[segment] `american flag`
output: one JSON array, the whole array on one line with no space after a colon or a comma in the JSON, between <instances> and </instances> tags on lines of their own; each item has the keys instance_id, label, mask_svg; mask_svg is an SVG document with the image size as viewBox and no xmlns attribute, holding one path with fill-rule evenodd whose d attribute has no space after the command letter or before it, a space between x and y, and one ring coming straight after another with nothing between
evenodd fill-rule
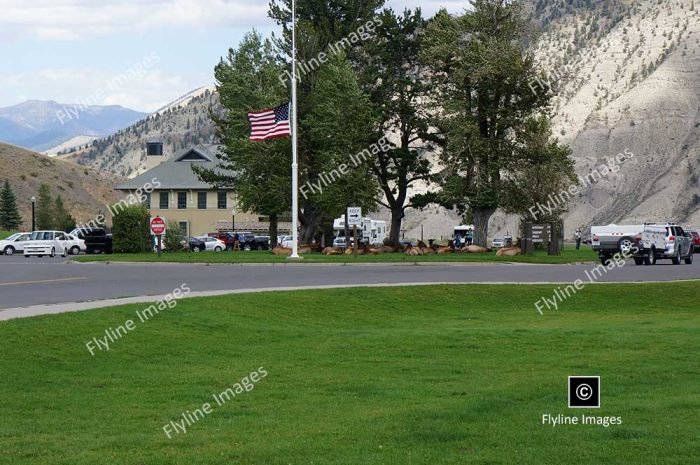
<instances>
[{"instance_id":1,"label":"american flag","mask_svg":"<svg viewBox=\"0 0 700 465\"><path fill-rule=\"evenodd\" d=\"M278 137L282 137L291 135L289 116L289 102L274 108L248 113L248 117L251 124L251 130L250 141L262 141Z\"/></svg>"}]
</instances>

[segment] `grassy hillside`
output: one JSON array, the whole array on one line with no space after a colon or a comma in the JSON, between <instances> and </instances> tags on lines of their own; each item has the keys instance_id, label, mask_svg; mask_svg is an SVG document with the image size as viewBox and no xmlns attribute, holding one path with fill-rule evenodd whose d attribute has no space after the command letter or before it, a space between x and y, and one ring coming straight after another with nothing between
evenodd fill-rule
<instances>
[{"instance_id":1,"label":"grassy hillside","mask_svg":"<svg viewBox=\"0 0 700 465\"><path fill-rule=\"evenodd\" d=\"M145 308L137 305L1 322L0 336L3 346L0 415L0 465L174 464L211 465L314 465L617 464L690 464L696 456L700 432L698 384L700 341L696 302L688 298L698 287L694 283L590 285L555 311L539 317L532 302L553 292L552 286L442 286L271 293L187 299L141 323L134 312ZM601 409L581 411L567 409L567 377L571 375L601 375ZM623 424L550 426L542 423L542 415L620 417ZM130 319L135 321L135 329L91 356L85 343ZM267 374L250 388L219 404L213 398L262 366ZM208 413L168 438L162 428L171 421L184 422L182 413L201 409L205 402L212 406Z\"/></svg>"},{"instance_id":2,"label":"grassy hillside","mask_svg":"<svg viewBox=\"0 0 700 465\"><path fill-rule=\"evenodd\" d=\"M31 220L31 205L30 198L37 195L41 183L50 184L53 195L60 194L67 208L78 221L87 221L95 216L101 208L107 214L106 206L118 200L121 196L112 188L121 178L112 174L104 174L71 162L53 159L12 145L0 143L0 181L7 179L16 195L22 216L25 222L25 227L29 227Z\"/></svg>"}]
</instances>

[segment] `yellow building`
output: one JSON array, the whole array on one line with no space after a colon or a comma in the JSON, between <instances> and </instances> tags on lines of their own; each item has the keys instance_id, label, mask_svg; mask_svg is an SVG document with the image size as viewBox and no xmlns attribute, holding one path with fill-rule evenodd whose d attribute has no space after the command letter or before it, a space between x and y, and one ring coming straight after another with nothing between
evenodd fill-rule
<instances>
[{"instance_id":1,"label":"yellow building","mask_svg":"<svg viewBox=\"0 0 700 465\"><path fill-rule=\"evenodd\" d=\"M195 146L181 151L170 157L164 157L161 142L149 142L147 150L146 172L116 187L116 189L125 193L138 195L139 190L146 195L146 204L152 216L159 216L165 219L168 223L177 222L185 235L197 236L220 230L231 230L235 220L235 231L267 232L268 224L256 214L242 212L238 209L235 194L231 189L217 189L199 179L192 169L193 165L208 169L216 169L217 163L216 148L212 146ZM217 170L223 174L231 175L233 173Z\"/></svg>"}]
</instances>

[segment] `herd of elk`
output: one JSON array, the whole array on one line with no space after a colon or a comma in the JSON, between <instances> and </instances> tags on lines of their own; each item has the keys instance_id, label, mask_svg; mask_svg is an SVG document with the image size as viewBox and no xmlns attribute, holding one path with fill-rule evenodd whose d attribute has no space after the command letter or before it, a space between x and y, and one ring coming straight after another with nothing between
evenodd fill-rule
<instances>
[{"instance_id":1,"label":"herd of elk","mask_svg":"<svg viewBox=\"0 0 700 465\"><path fill-rule=\"evenodd\" d=\"M434 244L430 246L426 245L423 241L418 241L416 246L411 245L401 246L377 246L363 245L357 248L356 255L376 255L384 253L393 253L402 252L410 256L420 256L436 254L441 255L455 253L459 254L464 253L473 253L478 254L491 252L491 249L475 245L470 245L459 248L455 248L454 244L451 240L446 247ZM298 254L305 254L314 251L318 251L327 256L336 255L353 255L355 252L353 247L349 247L345 249L338 247L326 247L321 250L319 246L301 245L298 248ZM511 246L499 249L496 253L497 256L513 256L520 255L521 251L519 246ZM285 247L277 246L272 249L272 253L276 255L291 255L292 249Z\"/></svg>"}]
</instances>

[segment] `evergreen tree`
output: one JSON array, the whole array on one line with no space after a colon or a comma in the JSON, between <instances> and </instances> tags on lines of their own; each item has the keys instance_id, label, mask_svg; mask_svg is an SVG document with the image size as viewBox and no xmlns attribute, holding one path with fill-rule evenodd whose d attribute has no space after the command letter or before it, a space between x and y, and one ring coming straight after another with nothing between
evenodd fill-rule
<instances>
[{"instance_id":1,"label":"evergreen tree","mask_svg":"<svg viewBox=\"0 0 700 465\"><path fill-rule=\"evenodd\" d=\"M257 212L270 217L270 237L276 238L276 218L288 213L291 202L291 146L289 137L261 142L252 142L248 139L250 128L247 113L287 101L290 92L280 79L286 69L271 41L254 32L246 36L237 49L230 50L226 60L219 64L215 71L221 103L226 112L223 118L215 118L218 135L223 144L224 158L218 168L235 172L235 176L222 174L221 170L196 170L203 180L216 185L229 186L235 189L242 209ZM341 53L330 58L317 74L317 83L304 98L303 104L305 111L299 115L300 152L299 185L304 186L307 182L318 183L322 176L344 164L350 164L350 156L360 152L372 142L373 126L369 103L359 86L355 75L345 55ZM333 217L340 215L349 203L369 208L375 207L376 187L366 164L360 164L330 185L323 185L321 190L300 195L300 243L310 243L323 223L331 224Z\"/></svg>"},{"instance_id":2,"label":"evergreen tree","mask_svg":"<svg viewBox=\"0 0 700 465\"><path fill-rule=\"evenodd\" d=\"M9 182L5 180L4 186L0 193L0 228L7 230L18 230L22 223L22 219L17 206L16 197L10 186Z\"/></svg>"},{"instance_id":3,"label":"evergreen tree","mask_svg":"<svg viewBox=\"0 0 700 465\"><path fill-rule=\"evenodd\" d=\"M53 215L52 211L54 204L51 194L50 187L47 183L42 183L39 188L38 197L36 207L36 226L37 230L49 230L53 229Z\"/></svg>"},{"instance_id":4,"label":"evergreen tree","mask_svg":"<svg viewBox=\"0 0 700 465\"><path fill-rule=\"evenodd\" d=\"M547 92L533 92L527 84L539 78L532 55L525 51L523 43L526 29L520 3L501 0L473 0L473 10L454 17L443 9L428 23L423 58L432 68L431 76L436 91L434 95L436 119L434 123L442 137L443 150L442 158L445 174L441 191L425 196L416 196L416 201L433 201L449 207L456 207L467 217L473 219L475 230L474 243L486 246L489 219L498 208L509 208L509 188L525 168L534 164L546 165L552 162L551 157L567 149L556 146L557 150L538 151L536 142L543 126L532 122L548 116L550 96ZM543 170L534 176L547 176L550 170Z\"/></svg>"},{"instance_id":5,"label":"evergreen tree","mask_svg":"<svg viewBox=\"0 0 700 465\"><path fill-rule=\"evenodd\" d=\"M68 232L76 227L76 221L65 208L62 198L59 193L56 198L54 203L53 216L53 227L58 230Z\"/></svg>"},{"instance_id":6,"label":"evergreen tree","mask_svg":"<svg viewBox=\"0 0 700 465\"><path fill-rule=\"evenodd\" d=\"M377 154L372 163L372 173L379 183L384 198L379 202L391 211L391 218L389 240L398 245L405 210L412 206L407 194L416 182L431 180L428 155L434 148L429 140L428 127L429 119L424 102L428 92L428 84L421 75L427 67L419 61L422 34L425 23L419 8L413 12L406 9L402 15L397 15L391 10L384 10L379 17L381 24L377 29L374 38L360 50L359 67L363 83L370 96L373 107L379 118L379 131L384 134L392 134L393 147L388 151Z\"/></svg>"},{"instance_id":7,"label":"evergreen tree","mask_svg":"<svg viewBox=\"0 0 700 465\"><path fill-rule=\"evenodd\" d=\"M338 43L357 31L360 26L374 20L378 9L384 4L384 0L306 0L297 3L297 19L296 26L298 63L316 63L321 53L333 56ZM339 104L333 130L322 135L309 125L315 119L304 116L325 111L314 108L324 101L320 95L331 98L326 89L320 92L314 88L323 82L319 75L331 63L329 62L299 75L298 88L298 103L299 119L298 123L299 145L299 185L303 186L307 182L317 182L328 165L328 156L349 158L355 151L355 141L340 152L331 153L327 149L327 139L342 136L345 131L356 134L356 130L342 124L342 116L348 116L353 112L346 107L354 103L350 99L353 91L351 86L341 86L352 93L344 98L337 94L331 97ZM319 231L320 226L333 214L327 210L326 200L343 200L336 195L330 194L330 198L321 200L318 195L306 197L299 196L300 243L309 243ZM276 42L280 52L287 60L284 64L284 70L290 70L291 42L291 0L271 0L269 16L282 26L283 34ZM365 133L365 148L371 143L377 141L375 130ZM359 198L351 203L361 204L364 199L363 186L357 186L350 189L358 192ZM334 79L347 79L347 74L338 66ZM353 47L346 47L345 51L351 59L357 54ZM373 190L374 180L369 176L368 190Z\"/></svg>"}]
</instances>

